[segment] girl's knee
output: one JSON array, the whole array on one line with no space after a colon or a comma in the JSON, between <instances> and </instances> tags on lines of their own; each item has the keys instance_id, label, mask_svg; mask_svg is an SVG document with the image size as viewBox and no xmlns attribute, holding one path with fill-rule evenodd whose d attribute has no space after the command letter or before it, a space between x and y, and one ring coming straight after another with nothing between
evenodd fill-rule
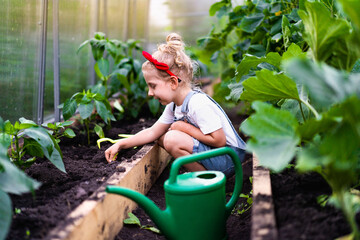
<instances>
[{"instance_id":1,"label":"girl's knee","mask_svg":"<svg viewBox=\"0 0 360 240\"><path fill-rule=\"evenodd\" d=\"M169 152L175 151L179 149L192 149L193 144L192 137L185 133L177 130L172 130L167 132L167 133L163 135L162 143L164 148Z\"/></svg>"}]
</instances>

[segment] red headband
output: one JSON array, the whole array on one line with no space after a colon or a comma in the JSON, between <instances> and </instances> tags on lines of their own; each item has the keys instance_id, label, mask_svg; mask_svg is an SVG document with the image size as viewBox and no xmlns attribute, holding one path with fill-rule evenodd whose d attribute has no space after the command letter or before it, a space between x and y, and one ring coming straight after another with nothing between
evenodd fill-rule
<instances>
[{"instance_id":1,"label":"red headband","mask_svg":"<svg viewBox=\"0 0 360 240\"><path fill-rule=\"evenodd\" d=\"M160 62L153 58L152 55L145 51L142 51L143 56L149 61L154 64L156 68L167 73L171 76L173 76L177 78L180 83L181 79L179 78L169 70L169 66L166 63Z\"/></svg>"}]
</instances>

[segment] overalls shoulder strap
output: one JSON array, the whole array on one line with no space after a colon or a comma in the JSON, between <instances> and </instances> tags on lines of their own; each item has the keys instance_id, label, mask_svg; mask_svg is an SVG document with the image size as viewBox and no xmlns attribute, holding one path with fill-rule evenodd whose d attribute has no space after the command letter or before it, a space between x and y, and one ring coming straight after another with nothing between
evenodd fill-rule
<instances>
[{"instance_id":1,"label":"overalls shoulder strap","mask_svg":"<svg viewBox=\"0 0 360 240\"><path fill-rule=\"evenodd\" d=\"M229 118L226 113L220 105L211 97L207 94L199 90L195 90L196 92L204 94L220 109L226 118L230 125L237 139L238 144L239 148L244 149L246 149L246 144L243 140L238 134L230 119Z\"/></svg>"}]
</instances>

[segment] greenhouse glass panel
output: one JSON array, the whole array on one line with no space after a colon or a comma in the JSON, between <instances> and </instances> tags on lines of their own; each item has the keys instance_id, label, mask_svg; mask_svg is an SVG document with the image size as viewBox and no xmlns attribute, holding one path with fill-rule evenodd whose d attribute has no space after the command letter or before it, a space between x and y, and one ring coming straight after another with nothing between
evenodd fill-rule
<instances>
[{"instance_id":1,"label":"greenhouse glass panel","mask_svg":"<svg viewBox=\"0 0 360 240\"><path fill-rule=\"evenodd\" d=\"M75 93L84 89L89 85L91 77L93 73L90 68L92 57L90 48L84 48L77 55L77 50L82 42L92 37L97 27L94 17L97 7L97 1L79 0L60 0L58 8L59 15L58 18L58 24L59 34L58 32L60 67L60 102L64 102L68 98L69 98ZM46 70L45 98L44 100L45 116L51 116L54 110L54 80L53 49L53 20L56 19L53 15L53 1L49 1L48 16L47 47Z\"/></svg>"},{"instance_id":2,"label":"greenhouse glass panel","mask_svg":"<svg viewBox=\"0 0 360 240\"><path fill-rule=\"evenodd\" d=\"M41 0L0 0L0 87L1 91L0 98L0 116L5 120L9 119L12 123L22 117L35 120L37 104L38 75L40 47L41 17Z\"/></svg>"}]
</instances>

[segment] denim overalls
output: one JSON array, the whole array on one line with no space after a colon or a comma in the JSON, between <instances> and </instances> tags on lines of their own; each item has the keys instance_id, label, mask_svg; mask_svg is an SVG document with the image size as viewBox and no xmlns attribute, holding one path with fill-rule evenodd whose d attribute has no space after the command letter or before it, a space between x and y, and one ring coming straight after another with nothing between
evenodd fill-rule
<instances>
[{"instance_id":1,"label":"denim overalls","mask_svg":"<svg viewBox=\"0 0 360 240\"><path fill-rule=\"evenodd\" d=\"M245 156L245 151L246 145L245 143L238 134L230 120L225 112L222 108L216 101L206 94L201 91L197 90L192 90L194 91L189 92L184 101L182 105L181 112L185 115L179 119L174 116L174 121L184 121L193 125L198 128L196 124L191 121L187 115L188 111L188 104L191 98L195 94L205 94L222 112L228 121L236 137L239 147L229 146L228 147L232 148L238 155L241 161L243 161ZM226 176L230 176L234 174L234 165L230 156L228 155L222 155L224 156L219 156L199 161L207 170L213 170L222 171ZM203 152L215 148L198 141L197 139L193 138L194 145L193 149L193 153ZM175 105L173 102L173 109L172 107L173 113L175 110Z\"/></svg>"}]
</instances>

